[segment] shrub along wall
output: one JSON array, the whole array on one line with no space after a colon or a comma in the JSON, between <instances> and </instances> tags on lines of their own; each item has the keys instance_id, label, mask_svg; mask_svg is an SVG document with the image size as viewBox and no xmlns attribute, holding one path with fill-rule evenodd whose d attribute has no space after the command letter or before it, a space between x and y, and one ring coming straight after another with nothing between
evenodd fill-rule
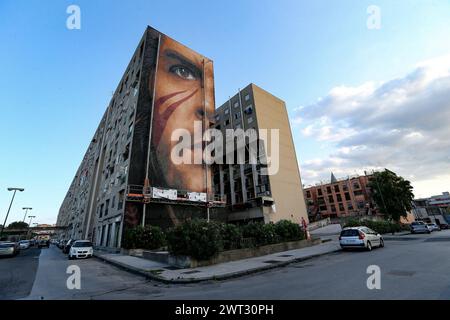
<instances>
[{"instance_id":1,"label":"shrub along wall","mask_svg":"<svg viewBox=\"0 0 450 320\"><path fill-rule=\"evenodd\" d=\"M352 219L348 220L344 227L348 227L365 226L381 234L399 232L406 229L403 226L398 223L391 222L387 221L379 221L363 220Z\"/></svg>"},{"instance_id":2,"label":"shrub along wall","mask_svg":"<svg viewBox=\"0 0 450 320\"><path fill-rule=\"evenodd\" d=\"M201 219L196 219L182 224L164 232L158 227L154 226L138 227L127 231L124 236L123 247L127 249L157 249L167 245L168 249L171 254L189 256L198 260L205 260L209 259L222 251L256 247L284 242L301 240L305 239L305 234L299 225L289 221L285 220L280 221L274 224L252 223L246 225L240 226L212 221L208 222Z\"/></svg>"},{"instance_id":3,"label":"shrub along wall","mask_svg":"<svg viewBox=\"0 0 450 320\"><path fill-rule=\"evenodd\" d=\"M125 249L144 249L151 250L158 249L166 245L166 236L164 232L159 227L155 226L147 226L143 227L139 226L132 229L126 230L122 244Z\"/></svg>"}]
</instances>

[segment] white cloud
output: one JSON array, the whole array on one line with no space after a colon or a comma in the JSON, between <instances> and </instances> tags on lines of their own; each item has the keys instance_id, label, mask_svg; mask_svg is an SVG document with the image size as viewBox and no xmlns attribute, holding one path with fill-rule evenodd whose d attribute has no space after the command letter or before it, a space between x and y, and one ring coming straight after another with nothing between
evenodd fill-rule
<instances>
[{"instance_id":1,"label":"white cloud","mask_svg":"<svg viewBox=\"0 0 450 320\"><path fill-rule=\"evenodd\" d=\"M350 87L341 85L332 89L325 97L309 105L303 107L296 112L296 118L303 121L301 131L304 136L322 142L332 143L334 147L326 160L313 159L302 163L302 168L305 184L318 182L322 179L329 179L330 171L344 176L363 172L364 168L388 168L413 181L417 192L423 194L430 185L422 181L431 181L443 188L446 184L450 190L450 179L447 174L450 170L450 54L420 63L408 74L403 77L380 83L368 82L358 86Z\"/></svg>"}]
</instances>

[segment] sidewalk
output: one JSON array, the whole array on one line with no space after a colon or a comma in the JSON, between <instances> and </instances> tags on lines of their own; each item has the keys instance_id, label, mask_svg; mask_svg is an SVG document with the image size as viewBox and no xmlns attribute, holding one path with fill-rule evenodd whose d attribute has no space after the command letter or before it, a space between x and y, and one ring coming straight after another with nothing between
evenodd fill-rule
<instances>
[{"instance_id":1,"label":"sidewalk","mask_svg":"<svg viewBox=\"0 0 450 320\"><path fill-rule=\"evenodd\" d=\"M138 274L150 279L167 283L191 283L210 280L223 280L284 266L294 262L297 262L341 250L337 241L330 241L321 244L305 248L281 252L274 254L235 261L208 266L189 269L177 269L165 264L127 255L95 252L94 256L99 259L133 273Z\"/></svg>"}]
</instances>

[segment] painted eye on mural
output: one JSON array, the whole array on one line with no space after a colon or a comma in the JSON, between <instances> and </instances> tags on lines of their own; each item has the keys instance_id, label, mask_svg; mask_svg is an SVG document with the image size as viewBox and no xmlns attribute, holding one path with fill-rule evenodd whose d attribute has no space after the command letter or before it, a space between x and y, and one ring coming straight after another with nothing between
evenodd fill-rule
<instances>
[{"instance_id":1,"label":"painted eye on mural","mask_svg":"<svg viewBox=\"0 0 450 320\"><path fill-rule=\"evenodd\" d=\"M178 65L170 68L170 72L174 73L174 74L183 79L188 80L196 80L197 78L192 70L187 67Z\"/></svg>"}]
</instances>

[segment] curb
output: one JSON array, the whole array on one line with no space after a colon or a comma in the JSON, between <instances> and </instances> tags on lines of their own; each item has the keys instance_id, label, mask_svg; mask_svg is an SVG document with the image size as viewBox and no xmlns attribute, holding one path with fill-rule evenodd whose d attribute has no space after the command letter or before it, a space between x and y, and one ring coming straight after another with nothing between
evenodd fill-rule
<instances>
[{"instance_id":1,"label":"curb","mask_svg":"<svg viewBox=\"0 0 450 320\"><path fill-rule=\"evenodd\" d=\"M174 279L169 279L160 277L148 272L141 269L137 268L115 261L105 258L101 256L94 255L94 257L104 262L106 262L128 272L145 277L146 279L153 280L167 284L183 284L196 283L208 281L213 280L218 280L218 281L236 278L252 274L254 274L273 269L284 267L290 264L300 262L314 258L337 252L342 250L339 247L331 251L316 254L304 257L296 258L292 260L280 262L278 263L246 270L234 272L222 275L214 276L210 276L202 278L192 279L194 278Z\"/></svg>"}]
</instances>

